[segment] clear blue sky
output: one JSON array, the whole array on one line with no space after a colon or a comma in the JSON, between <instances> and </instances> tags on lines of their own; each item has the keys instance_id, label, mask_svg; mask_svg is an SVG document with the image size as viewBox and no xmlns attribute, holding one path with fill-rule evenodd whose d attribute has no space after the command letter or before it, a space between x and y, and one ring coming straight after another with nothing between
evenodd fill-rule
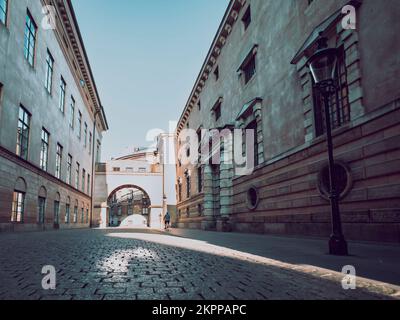
<instances>
[{"instance_id":1,"label":"clear blue sky","mask_svg":"<svg viewBox=\"0 0 400 320\"><path fill-rule=\"evenodd\" d=\"M127 147L146 146L146 134L150 129L159 128L167 131L169 120L178 121L224 13L230 0L88 0L73 0L73 3L95 78L111 129L105 136L103 142L103 161L121 153Z\"/></svg>"}]
</instances>

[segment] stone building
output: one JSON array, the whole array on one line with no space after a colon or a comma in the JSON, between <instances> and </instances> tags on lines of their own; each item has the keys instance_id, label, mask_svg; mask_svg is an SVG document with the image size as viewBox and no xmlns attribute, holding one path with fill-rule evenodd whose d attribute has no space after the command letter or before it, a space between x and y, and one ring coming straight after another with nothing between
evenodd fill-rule
<instances>
[{"instance_id":1,"label":"stone building","mask_svg":"<svg viewBox=\"0 0 400 320\"><path fill-rule=\"evenodd\" d=\"M316 236L329 236L331 232L327 152L321 99L305 61L315 52L317 39L321 35L328 38L329 46L338 48L339 54L337 71L338 91L332 96L331 107L337 179L341 195L340 207L345 236L349 239L400 242L400 83L400 41L396 30L400 30L400 6L397 0L378 1L314 0L231 0L182 114L177 128L178 148L177 183L179 226L214 230ZM208 138L200 134L202 129L226 129L230 131L240 128L256 131L254 142L255 169L250 175L237 175L235 164L213 165L209 163L192 164L182 163L182 145L189 155L193 150L185 146L182 136L186 128L198 132L198 140L208 145ZM349 4L355 9L356 29L343 28L348 11L343 15L342 8ZM223 147L229 151L235 148L232 144Z\"/></svg>"},{"instance_id":2,"label":"stone building","mask_svg":"<svg viewBox=\"0 0 400 320\"><path fill-rule=\"evenodd\" d=\"M70 0L56 1L18 1L2 0L0 4L0 231L34 230L89 227L92 214L93 163L100 158L102 135L108 128L107 122L84 46L72 5Z\"/></svg>"},{"instance_id":3,"label":"stone building","mask_svg":"<svg viewBox=\"0 0 400 320\"><path fill-rule=\"evenodd\" d=\"M94 196L94 215L96 220L95 224L104 227L153 228L158 229L163 226L163 217L168 209L174 221L176 214L176 195L174 185L176 179L175 160L174 134L160 134L153 146L145 148L139 148L125 155L104 163L98 163L96 168Z\"/></svg>"}]
</instances>

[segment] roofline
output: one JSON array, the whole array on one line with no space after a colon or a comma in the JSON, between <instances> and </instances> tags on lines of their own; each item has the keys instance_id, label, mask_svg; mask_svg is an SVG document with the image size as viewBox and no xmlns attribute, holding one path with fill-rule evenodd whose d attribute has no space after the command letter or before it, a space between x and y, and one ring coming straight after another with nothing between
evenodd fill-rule
<instances>
[{"instance_id":1,"label":"roofline","mask_svg":"<svg viewBox=\"0 0 400 320\"><path fill-rule=\"evenodd\" d=\"M230 0L230 1L216 33L213 40L210 48L208 52L201 68L198 76L196 80L193 88L190 94L189 98L181 115L177 126L176 131L179 131L179 125L182 121L185 114L188 108L194 94L198 86L198 84L202 76L210 58L212 55L213 50L218 40L218 39L222 32L223 27L228 18L231 11L232 11L233 7L236 2L236 0Z\"/></svg>"},{"instance_id":2,"label":"roofline","mask_svg":"<svg viewBox=\"0 0 400 320\"><path fill-rule=\"evenodd\" d=\"M110 129L109 128L108 122L105 113L100 97L92 70L85 46L83 39L74 9L72 4L72 0L66 0L67 3L72 16L74 25L75 25L80 43L83 51L84 57L87 63L88 69L90 75L99 105L100 109L95 111L100 112L103 120L104 120L104 125L106 130Z\"/></svg>"}]
</instances>

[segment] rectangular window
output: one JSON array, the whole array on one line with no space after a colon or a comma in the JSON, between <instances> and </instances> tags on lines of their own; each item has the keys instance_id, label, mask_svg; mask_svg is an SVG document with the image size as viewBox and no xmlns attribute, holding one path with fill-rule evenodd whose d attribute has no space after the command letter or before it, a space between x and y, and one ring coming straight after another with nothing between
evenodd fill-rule
<instances>
[{"instance_id":1,"label":"rectangular window","mask_svg":"<svg viewBox=\"0 0 400 320\"><path fill-rule=\"evenodd\" d=\"M214 108L215 120L218 121L221 117L222 113L221 112L221 103L219 102Z\"/></svg>"},{"instance_id":2,"label":"rectangular window","mask_svg":"<svg viewBox=\"0 0 400 320\"><path fill-rule=\"evenodd\" d=\"M39 197L38 200L38 222L39 224L43 224L45 221L45 209L46 199L42 197Z\"/></svg>"},{"instance_id":3,"label":"rectangular window","mask_svg":"<svg viewBox=\"0 0 400 320\"><path fill-rule=\"evenodd\" d=\"M4 24L5 26L7 23L7 18L8 4L8 0L0 0L0 22Z\"/></svg>"},{"instance_id":4,"label":"rectangular window","mask_svg":"<svg viewBox=\"0 0 400 320\"><path fill-rule=\"evenodd\" d=\"M77 223L78 217L78 207L76 206L74 207L74 211L73 222L76 223Z\"/></svg>"},{"instance_id":5,"label":"rectangular window","mask_svg":"<svg viewBox=\"0 0 400 320\"><path fill-rule=\"evenodd\" d=\"M252 19L251 18L251 10L250 5L246 11L243 16L242 21L244 28L245 32L246 31L251 23Z\"/></svg>"},{"instance_id":6,"label":"rectangular window","mask_svg":"<svg viewBox=\"0 0 400 320\"><path fill-rule=\"evenodd\" d=\"M198 191L200 194L203 190L203 170L201 166L200 169L199 167L197 171L198 181Z\"/></svg>"},{"instance_id":7,"label":"rectangular window","mask_svg":"<svg viewBox=\"0 0 400 320\"><path fill-rule=\"evenodd\" d=\"M80 165L77 161L76 166L75 181L75 188L78 189L79 189L79 181L80 169Z\"/></svg>"},{"instance_id":8,"label":"rectangular window","mask_svg":"<svg viewBox=\"0 0 400 320\"><path fill-rule=\"evenodd\" d=\"M69 124L72 129L74 129L75 119L75 101L73 96L71 96L70 111L70 115Z\"/></svg>"},{"instance_id":9,"label":"rectangular window","mask_svg":"<svg viewBox=\"0 0 400 320\"><path fill-rule=\"evenodd\" d=\"M53 76L54 60L49 50L47 50L46 66L46 70L45 87L48 93L51 94L52 92L52 82Z\"/></svg>"},{"instance_id":10,"label":"rectangular window","mask_svg":"<svg viewBox=\"0 0 400 320\"><path fill-rule=\"evenodd\" d=\"M82 114L79 110L78 117L78 138L81 139L82 133Z\"/></svg>"},{"instance_id":11,"label":"rectangular window","mask_svg":"<svg viewBox=\"0 0 400 320\"><path fill-rule=\"evenodd\" d=\"M73 160L71 155L68 155L67 166L67 172L66 181L70 186L72 182L72 160Z\"/></svg>"},{"instance_id":12,"label":"rectangular window","mask_svg":"<svg viewBox=\"0 0 400 320\"><path fill-rule=\"evenodd\" d=\"M84 168L82 171L82 192L85 192L85 185L86 179L85 181L86 177L86 171Z\"/></svg>"},{"instance_id":13,"label":"rectangular window","mask_svg":"<svg viewBox=\"0 0 400 320\"><path fill-rule=\"evenodd\" d=\"M62 113L64 113L65 109L65 103L66 87L66 83L62 76L61 78L60 83L60 91L59 104L59 108Z\"/></svg>"},{"instance_id":14,"label":"rectangular window","mask_svg":"<svg viewBox=\"0 0 400 320\"><path fill-rule=\"evenodd\" d=\"M25 193L20 192L18 191L14 191L13 198L12 213L11 218L11 222L15 222L22 223L24 218L24 207L25 197Z\"/></svg>"},{"instance_id":15,"label":"rectangular window","mask_svg":"<svg viewBox=\"0 0 400 320\"><path fill-rule=\"evenodd\" d=\"M40 167L43 171L47 171L48 167L48 163L49 143L49 134L43 127L41 135L41 143L40 162Z\"/></svg>"},{"instance_id":16,"label":"rectangular window","mask_svg":"<svg viewBox=\"0 0 400 320\"><path fill-rule=\"evenodd\" d=\"M62 163L63 147L59 144L57 144L56 162L56 177L59 179L61 179Z\"/></svg>"},{"instance_id":17,"label":"rectangular window","mask_svg":"<svg viewBox=\"0 0 400 320\"><path fill-rule=\"evenodd\" d=\"M25 58L32 67L34 66L35 52L36 38L37 30L37 26L34 21L29 11L27 11L26 22L25 26L24 47L24 54Z\"/></svg>"},{"instance_id":18,"label":"rectangular window","mask_svg":"<svg viewBox=\"0 0 400 320\"><path fill-rule=\"evenodd\" d=\"M180 181L178 184L178 199L180 203L182 200L182 184Z\"/></svg>"},{"instance_id":19,"label":"rectangular window","mask_svg":"<svg viewBox=\"0 0 400 320\"><path fill-rule=\"evenodd\" d=\"M91 178L90 174L88 174L87 179L87 194L90 195L91 182Z\"/></svg>"},{"instance_id":20,"label":"rectangular window","mask_svg":"<svg viewBox=\"0 0 400 320\"><path fill-rule=\"evenodd\" d=\"M20 105L19 112L19 117L17 133L17 143L16 154L22 158L26 160L28 159L28 147L29 143L30 125L30 121L31 115L27 112L28 111L21 106Z\"/></svg>"},{"instance_id":21,"label":"rectangular window","mask_svg":"<svg viewBox=\"0 0 400 320\"><path fill-rule=\"evenodd\" d=\"M87 145L88 129L88 126L86 122L84 124L84 146L86 149Z\"/></svg>"},{"instance_id":22,"label":"rectangular window","mask_svg":"<svg viewBox=\"0 0 400 320\"><path fill-rule=\"evenodd\" d=\"M54 201L54 224L58 225L60 221L60 202L58 201Z\"/></svg>"},{"instance_id":23,"label":"rectangular window","mask_svg":"<svg viewBox=\"0 0 400 320\"><path fill-rule=\"evenodd\" d=\"M82 208L81 211L81 224L84 224L84 208Z\"/></svg>"},{"instance_id":24,"label":"rectangular window","mask_svg":"<svg viewBox=\"0 0 400 320\"><path fill-rule=\"evenodd\" d=\"M92 153L92 141L93 137L91 131L89 134L89 155L93 154Z\"/></svg>"},{"instance_id":25,"label":"rectangular window","mask_svg":"<svg viewBox=\"0 0 400 320\"><path fill-rule=\"evenodd\" d=\"M217 66L214 71L215 80L218 81L219 79L219 66Z\"/></svg>"},{"instance_id":26,"label":"rectangular window","mask_svg":"<svg viewBox=\"0 0 400 320\"><path fill-rule=\"evenodd\" d=\"M336 129L351 121L351 113L349 99L349 92L347 78L347 70L345 64L345 55L342 47L339 51L336 74L337 84L337 89L336 93L332 94L329 100L330 115L332 129ZM317 137L324 135L326 132L326 119L323 96L319 91L318 86L313 85L314 114L315 122L315 131Z\"/></svg>"},{"instance_id":27,"label":"rectangular window","mask_svg":"<svg viewBox=\"0 0 400 320\"><path fill-rule=\"evenodd\" d=\"M66 204L66 210L65 219L65 223L68 224L70 223L70 205L68 204Z\"/></svg>"},{"instance_id":28,"label":"rectangular window","mask_svg":"<svg viewBox=\"0 0 400 320\"><path fill-rule=\"evenodd\" d=\"M190 198L191 194L191 179L189 174L187 174L186 177L186 184L187 198Z\"/></svg>"},{"instance_id":29,"label":"rectangular window","mask_svg":"<svg viewBox=\"0 0 400 320\"><path fill-rule=\"evenodd\" d=\"M256 72L256 64L255 55L253 55L249 60L243 67L244 79L246 85L251 79L252 79Z\"/></svg>"},{"instance_id":30,"label":"rectangular window","mask_svg":"<svg viewBox=\"0 0 400 320\"><path fill-rule=\"evenodd\" d=\"M89 209L86 209L86 224L90 223L89 222Z\"/></svg>"},{"instance_id":31,"label":"rectangular window","mask_svg":"<svg viewBox=\"0 0 400 320\"><path fill-rule=\"evenodd\" d=\"M254 133L254 142L253 149L254 161L254 165L257 166L259 165L259 148L258 133L258 129L257 122L255 121L251 122L246 128L246 130L252 130Z\"/></svg>"},{"instance_id":32,"label":"rectangular window","mask_svg":"<svg viewBox=\"0 0 400 320\"><path fill-rule=\"evenodd\" d=\"M100 157L101 145L99 140L97 140L96 153L96 163L100 163Z\"/></svg>"}]
</instances>

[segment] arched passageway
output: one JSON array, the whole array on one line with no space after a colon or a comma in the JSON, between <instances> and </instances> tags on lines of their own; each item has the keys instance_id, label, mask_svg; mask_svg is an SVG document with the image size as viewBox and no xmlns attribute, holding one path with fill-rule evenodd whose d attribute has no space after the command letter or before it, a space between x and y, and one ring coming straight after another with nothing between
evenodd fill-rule
<instances>
[{"instance_id":1,"label":"arched passageway","mask_svg":"<svg viewBox=\"0 0 400 320\"><path fill-rule=\"evenodd\" d=\"M151 200L147 192L139 186L133 185L124 185L117 188L111 192L107 200L109 227L118 227L124 224L128 217L131 225L133 222L132 226L143 227L150 227L151 205Z\"/></svg>"}]
</instances>

